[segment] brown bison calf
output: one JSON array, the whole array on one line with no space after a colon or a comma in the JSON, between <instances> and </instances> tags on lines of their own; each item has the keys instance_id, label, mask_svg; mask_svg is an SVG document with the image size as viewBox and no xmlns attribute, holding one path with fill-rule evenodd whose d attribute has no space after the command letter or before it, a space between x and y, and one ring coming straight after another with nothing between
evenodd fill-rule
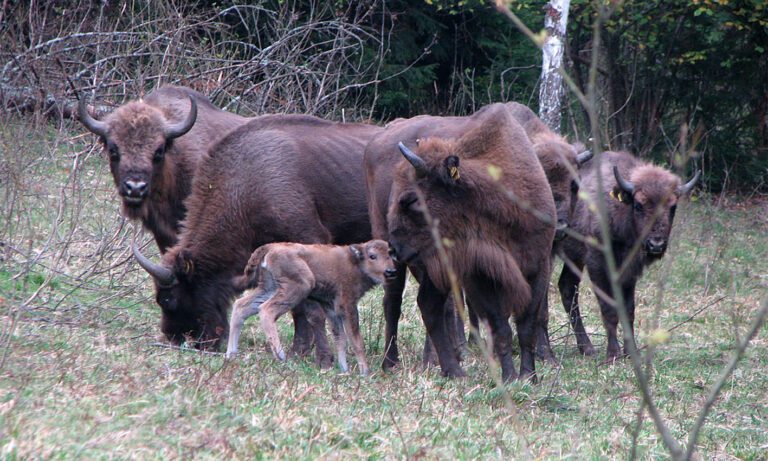
<instances>
[{"instance_id":1,"label":"brown bison calf","mask_svg":"<svg viewBox=\"0 0 768 461\"><path fill-rule=\"evenodd\" d=\"M682 185L680 178L663 168L646 163L625 152L605 152L600 166L603 188L598 190L595 162L589 162L582 169L582 190L590 199L578 201L573 227L575 231L586 237L602 240L599 217L593 210L593 201L602 200L606 202L613 252L617 269L622 267L619 282L630 323L634 323L635 300L634 296L636 283L642 274L644 267L661 258L665 253L679 198L689 192L698 180L700 172L688 183ZM612 298L610 278L605 257L600 249L583 239L567 238L563 246L566 262L558 283L563 305L568 314L577 339L578 348L585 355L595 355L595 350L584 328L578 304L578 288L581 278L580 272L585 265L595 289ZM611 299L597 295L608 338L607 360L615 360L619 355L619 345L617 337L618 314ZM623 346L627 353L628 341Z\"/></svg>"},{"instance_id":2,"label":"brown bison calf","mask_svg":"<svg viewBox=\"0 0 768 461\"><path fill-rule=\"evenodd\" d=\"M237 344L245 319L259 312L262 327L267 337L274 355L279 360L286 360L277 331L275 322L279 317L309 298L321 302L331 321L341 372L348 372L346 357L346 333L350 334L360 373L364 375L368 373L363 342L360 332L357 302L372 287L383 282L385 277L394 276L396 271L388 250L388 244L381 240L373 240L366 243L343 246L317 244L275 243L262 246L252 254L245 269L245 275L236 283L248 287L259 286L240 297L234 304L230 325L227 356L232 358L237 352Z\"/></svg>"}]
</instances>

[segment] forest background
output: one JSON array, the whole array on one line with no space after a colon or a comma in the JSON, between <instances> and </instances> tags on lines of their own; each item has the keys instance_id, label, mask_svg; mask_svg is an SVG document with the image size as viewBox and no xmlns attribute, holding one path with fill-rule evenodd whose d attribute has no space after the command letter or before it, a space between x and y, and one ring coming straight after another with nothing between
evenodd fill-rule
<instances>
[{"instance_id":1,"label":"forest background","mask_svg":"<svg viewBox=\"0 0 768 461\"><path fill-rule=\"evenodd\" d=\"M331 118L381 122L420 114L465 115L490 102L517 101L536 109L542 52L487 2L472 0L265 1L247 5L218 1L79 1L58 2L3 2L0 21L7 46L0 53L0 82L7 107L28 110L57 101L74 101L73 86L107 105L117 105L164 83L185 84L212 96L215 103L241 113L289 112L310 113ZM705 186L711 191L731 190L749 193L768 187L768 11L762 0L633 0L621 2L604 26L599 66L600 124L606 149L623 149L668 165L683 148L693 150L697 158L688 168L703 167ZM592 45L592 24L596 15L593 2L573 0L570 7L564 66L585 93ZM575 97L566 101L562 131L582 141L590 131L586 115ZM534 31L542 30L546 1L511 1L510 8Z\"/></svg>"}]
</instances>

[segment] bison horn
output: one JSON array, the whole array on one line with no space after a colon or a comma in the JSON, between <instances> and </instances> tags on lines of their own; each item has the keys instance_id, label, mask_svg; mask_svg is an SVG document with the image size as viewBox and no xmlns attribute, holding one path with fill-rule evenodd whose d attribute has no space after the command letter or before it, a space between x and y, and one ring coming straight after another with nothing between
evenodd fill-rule
<instances>
[{"instance_id":1,"label":"bison horn","mask_svg":"<svg viewBox=\"0 0 768 461\"><path fill-rule=\"evenodd\" d=\"M189 113L184 121L176 124L166 126L165 131L166 140L170 140L179 137L187 133L192 128L196 121L197 113L197 106L195 101L190 95L190 109Z\"/></svg>"},{"instance_id":2,"label":"bison horn","mask_svg":"<svg viewBox=\"0 0 768 461\"><path fill-rule=\"evenodd\" d=\"M89 112L84 98L80 98L78 105L78 117L80 121L88 130L101 137L106 138L107 136L107 125L105 122L94 119Z\"/></svg>"},{"instance_id":3,"label":"bison horn","mask_svg":"<svg viewBox=\"0 0 768 461\"><path fill-rule=\"evenodd\" d=\"M134 241L131 245L133 254L140 266L156 279L159 284L166 286L173 284L175 281L175 276L171 270L161 265L153 263L141 253L135 243Z\"/></svg>"},{"instance_id":4,"label":"bison horn","mask_svg":"<svg viewBox=\"0 0 768 461\"><path fill-rule=\"evenodd\" d=\"M678 195L682 195L686 194L691 191L691 190L697 183L700 178L701 174L701 170L697 170L693 178L689 181L683 185L678 188Z\"/></svg>"},{"instance_id":5,"label":"bison horn","mask_svg":"<svg viewBox=\"0 0 768 461\"><path fill-rule=\"evenodd\" d=\"M630 194L634 194L634 184L630 181L625 180L620 174L617 166L613 166L613 170L615 178L618 184L622 190Z\"/></svg>"},{"instance_id":6,"label":"bison horn","mask_svg":"<svg viewBox=\"0 0 768 461\"><path fill-rule=\"evenodd\" d=\"M577 162L579 166L583 165L585 163L590 160L593 156L594 155L591 150L587 150L577 155Z\"/></svg>"},{"instance_id":7,"label":"bison horn","mask_svg":"<svg viewBox=\"0 0 768 461\"><path fill-rule=\"evenodd\" d=\"M401 142L399 142L398 147L405 158L414 168L419 176L424 176L427 172L427 166L424 160L410 150Z\"/></svg>"}]
</instances>

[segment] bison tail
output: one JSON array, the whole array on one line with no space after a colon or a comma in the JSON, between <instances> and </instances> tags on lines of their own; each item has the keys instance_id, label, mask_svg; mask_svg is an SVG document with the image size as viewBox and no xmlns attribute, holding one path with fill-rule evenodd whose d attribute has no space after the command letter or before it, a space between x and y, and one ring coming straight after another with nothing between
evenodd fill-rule
<instances>
[{"instance_id":1,"label":"bison tail","mask_svg":"<svg viewBox=\"0 0 768 461\"><path fill-rule=\"evenodd\" d=\"M252 289L257 287L261 281L263 269L266 263L265 258L270 249L268 244L259 247L252 253L245 269L244 274L246 289Z\"/></svg>"}]
</instances>

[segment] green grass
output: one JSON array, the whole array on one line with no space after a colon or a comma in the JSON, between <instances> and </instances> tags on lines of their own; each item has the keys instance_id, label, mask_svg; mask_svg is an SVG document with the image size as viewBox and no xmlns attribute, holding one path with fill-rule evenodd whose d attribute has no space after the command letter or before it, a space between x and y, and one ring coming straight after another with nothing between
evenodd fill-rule
<instances>
[{"instance_id":1,"label":"green grass","mask_svg":"<svg viewBox=\"0 0 768 461\"><path fill-rule=\"evenodd\" d=\"M70 142L66 131L39 138L15 134L30 129L21 122L1 130L2 171L12 171L17 183L0 182L0 197L15 196L15 209L24 210L45 202L47 207L27 219L5 203L1 212L10 219L1 225L0 307L0 459L137 459L410 458L497 458L586 459L625 458L629 454L641 400L628 361L611 366L578 355L557 295L551 287L552 337L562 368L539 363L539 385L512 383L499 390L480 352L472 350L464 364L469 377L451 381L419 366L424 331L415 306L415 283L408 284L400 337L402 366L392 374L379 371L383 350L383 320L380 288L361 301L362 328L374 375L365 378L317 368L310 359L272 360L255 318L246 323L239 359L227 363L219 356L156 347L159 313L153 301L152 285L129 258L128 243L138 229L121 221L104 160L77 141ZM651 385L660 410L676 439L684 443L710 385L714 382L767 290L768 277L768 222L765 204L758 202L748 207L714 207L708 196L680 210L669 255L647 272L638 289L637 332L641 343L656 328L674 329L668 342L654 351ZM701 459L765 459L768 444L768 328L763 328L719 397L698 442ZM660 438L646 414L638 435L638 454L645 459L669 458ZM582 286L583 313L594 342L604 358L604 335L593 294ZM84 157L73 177L63 170L77 153ZM290 320L279 322L285 343L290 342ZM696 310L712 305L691 319Z\"/></svg>"}]
</instances>

